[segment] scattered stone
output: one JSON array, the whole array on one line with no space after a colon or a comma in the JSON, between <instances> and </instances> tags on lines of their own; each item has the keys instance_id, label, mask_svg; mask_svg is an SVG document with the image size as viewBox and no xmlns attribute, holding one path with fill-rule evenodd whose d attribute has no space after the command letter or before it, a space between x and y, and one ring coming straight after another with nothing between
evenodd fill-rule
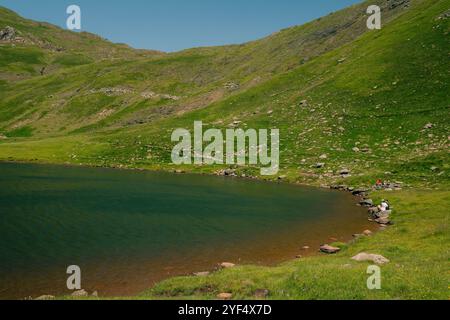
<instances>
[{"instance_id":1,"label":"scattered stone","mask_svg":"<svg viewBox=\"0 0 450 320\"><path fill-rule=\"evenodd\" d=\"M76 297L85 297L89 296L88 292L83 289L80 289L82 290L74 291L71 295L71 296Z\"/></svg>"},{"instance_id":2,"label":"scattered stone","mask_svg":"<svg viewBox=\"0 0 450 320\"><path fill-rule=\"evenodd\" d=\"M255 297L260 299L264 299L268 297L270 293L269 290L265 289L257 289L255 292Z\"/></svg>"},{"instance_id":3,"label":"scattered stone","mask_svg":"<svg viewBox=\"0 0 450 320\"><path fill-rule=\"evenodd\" d=\"M224 86L227 90L234 91L239 89L240 87L240 85L236 83L232 82L227 82Z\"/></svg>"},{"instance_id":4,"label":"scattered stone","mask_svg":"<svg viewBox=\"0 0 450 320\"><path fill-rule=\"evenodd\" d=\"M55 296L49 295L43 295L39 297L34 300L54 300L55 298Z\"/></svg>"},{"instance_id":5,"label":"scattered stone","mask_svg":"<svg viewBox=\"0 0 450 320\"><path fill-rule=\"evenodd\" d=\"M432 129L434 126L432 123L429 123L425 125L424 128L426 130Z\"/></svg>"},{"instance_id":6,"label":"scattered stone","mask_svg":"<svg viewBox=\"0 0 450 320\"><path fill-rule=\"evenodd\" d=\"M311 248L308 246L303 246L302 249L304 250L308 250Z\"/></svg>"},{"instance_id":7,"label":"scattered stone","mask_svg":"<svg viewBox=\"0 0 450 320\"><path fill-rule=\"evenodd\" d=\"M353 195L357 196L358 195L363 195L367 193L367 190L365 189L361 189L360 188L353 190L353 191L349 189L349 191L351 191Z\"/></svg>"},{"instance_id":8,"label":"scattered stone","mask_svg":"<svg viewBox=\"0 0 450 320\"><path fill-rule=\"evenodd\" d=\"M352 150L357 153L358 152L360 152L360 149L358 147L354 147Z\"/></svg>"},{"instance_id":9,"label":"scattered stone","mask_svg":"<svg viewBox=\"0 0 450 320\"><path fill-rule=\"evenodd\" d=\"M362 233L366 236L371 236L373 234L372 231L368 230L366 230Z\"/></svg>"},{"instance_id":10,"label":"scattered stone","mask_svg":"<svg viewBox=\"0 0 450 320\"><path fill-rule=\"evenodd\" d=\"M308 101L307 100L303 100L301 101L300 102L300 106L303 107L308 107Z\"/></svg>"},{"instance_id":11,"label":"scattered stone","mask_svg":"<svg viewBox=\"0 0 450 320\"><path fill-rule=\"evenodd\" d=\"M220 264L220 267L226 269L235 267L236 265L232 263L226 262L224 262Z\"/></svg>"},{"instance_id":12,"label":"scattered stone","mask_svg":"<svg viewBox=\"0 0 450 320\"><path fill-rule=\"evenodd\" d=\"M318 158L321 159L323 160L328 158L327 154L323 154Z\"/></svg>"},{"instance_id":13,"label":"scattered stone","mask_svg":"<svg viewBox=\"0 0 450 320\"><path fill-rule=\"evenodd\" d=\"M231 300L232 298L232 294L230 293L221 293L217 295L217 298L221 300Z\"/></svg>"},{"instance_id":14,"label":"scattered stone","mask_svg":"<svg viewBox=\"0 0 450 320\"><path fill-rule=\"evenodd\" d=\"M0 140L6 140L7 138L5 135L1 134L0 135Z\"/></svg>"},{"instance_id":15,"label":"scattered stone","mask_svg":"<svg viewBox=\"0 0 450 320\"><path fill-rule=\"evenodd\" d=\"M359 262L363 262L367 261L375 263L381 265L391 262L388 259L380 255L376 254L361 253L357 255L351 258L351 259Z\"/></svg>"},{"instance_id":16,"label":"scattered stone","mask_svg":"<svg viewBox=\"0 0 450 320\"><path fill-rule=\"evenodd\" d=\"M369 207L373 207L374 205L374 203L372 199L365 199L361 201L360 200L360 205L362 206Z\"/></svg>"},{"instance_id":17,"label":"scattered stone","mask_svg":"<svg viewBox=\"0 0 450 320\"><path fill-rule=\"evenodd\" d=\"M350 170L346 169L342 169L340 172L340 175L349 175L350 174Z\"/></svg>"},{"instance_id":18,"label":"scattered stone","mask_svg":"<svg viewBox=\"0 0 450 320\"><path fill-rule=\"evenodd\" d=\"M91 295L91 296L96 297L100 296L98 295L98 291L94 291Z\"/></svg>"},{"instance_id":19,"label":"scattered stone","mask_svg":"<svg viewBox=\"0 0 450 320\"><path fill-rule=\"evenodd\" d=\"M204 272L200 272L194 273L194 276L201 277L205 277L210 275L210 272L206 271Z\"/></svg>"},{"instance_id":20,"label":"scattered stone","mask_svg":"<svg viewBox=\"0 0 450 320\"><path fill-rule=\"evenodd\" d=\"M279 176L278 179L279 180L283 180L287 178L287 176L285 175L281 175L283 176Z\"/></svg>"},{"instance_id":21,"label":"scattered stone","mask_svg":"<svg viewBox=\"0 0 450 320\"><path fill-rule=\"evenodd\" d=\"M329 254L333 254L337 253L342 249L335 247L331 246L327 244L321 246L320 249L321 252Z\"/></svg>"},{"instance_id":22,"label":"scattered stone","mask_svg":"<svg viewBox=\"0 0 450 320\"><path fill-rule=\"evenodd\" d=\"M318 163L314 166L318 169L320 169L324 167L325 165L325 163Z\"/></svg>"},{"instance_id":23,"label":"scattered stone","mask_svg":"<svg viewBox=\"0 0 450 320\"><path fill-rule=\"evenodd\" d=\"M377 219L374 221L381 225L390 225L391 223L390 219L387 217L382 217Z\"/></svg>"}]
</instances>

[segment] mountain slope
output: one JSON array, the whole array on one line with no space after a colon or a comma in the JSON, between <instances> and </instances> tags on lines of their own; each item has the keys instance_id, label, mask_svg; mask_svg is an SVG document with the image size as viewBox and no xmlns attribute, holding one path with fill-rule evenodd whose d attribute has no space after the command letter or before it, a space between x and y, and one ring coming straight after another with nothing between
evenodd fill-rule
<instances>
[{"instance_id":1,"label":"mountain slope","mask_svg":"<svg viewBox=\"0 0 450 320\"><path fill-rule=\"evenodd\" d=\"M7 159L31 160L147 168L170 168L171 132L177 127L192 128L193 120L202 120L210 126L225 128L236 120L244 128L260 128L275 127L281 130L281 169L291 180L310 183L327 183L340 181L340 169L349 168L355 181L368 181L376 177L404 179L416 183L424 179L427 183L448 181L448 158L449 44L448 40L449 24L445 14L450 6L449 0L426 1L385 1L385 6L392 7L392 3L402 4L394 8L402 11L379 31L367 32L361 36L346 36L353 39L323 53L308 61L302 61L293 69L289 63L278 65L285 70L259 81L251 77L268 71L254 62L256 73L248 72L251 81L236 90L223 89L224 81L234 79L234 74L245 68L247 52L240 55L242 64L234 68L216 62L234 58L242 46L194 49L158 58L146 58L135 61L100 61L93 66L71 69L82 75L74 76L67 70L43 78L26 80L11 86L5 83L0 98L0 117L6 139L0 144L0 158ZM266 42L269 48L275 48L277 41L286 44L288 34L300 35L308 26L294 28L255 43L243 45L254 49ZM359 12L358 21L363 22L362 4L343 12ZM202 166L186 170L211 172L218 168ZM257 168L238 168L247 175L256 175ZM317 162L325 162L324 168L315 168ZM237 82L245 83L245 72ZM34 136L34 138L13 138L17 136ZM318 159L320 155L326 155L327 160Z\"/></svg>"},{"instance_id":2,"label":"mountain slope","mask_svg":"<svg viewBox=\"0 0 450 320\"><path fill-rule=\"evenodd\" d=\"M0 132L13 137L17 130L34 136L59 135L79 130L90 131L106 127L123 127L152 122L156 119L207 106L211 103L265 82L277 75L293 69L312 60L316 57L354 40L367 31L365 20L366 2L332 14L304 25L283 30L264 39L241 45L209 48L197 48L167 55L133 50L106 42L92 35L72 33L47 25L43 28L39 24L0 13L0 25L11 25L28 37L44 39L57 48L65 48L64 52L46 49L36 45L38 41L14 47L7 43L0 47L3 57L10 57L11 62L5 64L4 69L12 69L2 73L5 78L14 78L11 73L23 69L15 77L27 75L28 80L15 82L9 87L10 82L4 83L3 95L0 99ZM386 23L407 11L402 1L380 0ZM38 73L45 68L43 77Z\"/></svg>"}]
</instances>

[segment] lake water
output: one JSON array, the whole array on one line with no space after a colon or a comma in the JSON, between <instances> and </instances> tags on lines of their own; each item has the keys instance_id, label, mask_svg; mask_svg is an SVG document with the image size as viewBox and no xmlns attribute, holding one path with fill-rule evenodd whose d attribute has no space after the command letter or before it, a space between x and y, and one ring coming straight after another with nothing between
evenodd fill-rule
<instances>
[{"instance_id":1,"label":"lake water","mask_svg":"<svg viewBox=\"0 0 450 320\"><path fill-rule=\"evenodd\" d=\"M97 290L102 295L135 295L150 287L156 282L169 277L211 270L224 261L240 264L272 265L293 258L299 254L305 255L317 252L319 244L333 242L330 238L346 241L354 234L370 228L366 211L356 206L353 198L346 193L289 185L219 177L91 168L0 163L0 298L15 299L46 294L58 295L68 293L66 286L68 265L79 265L82 271L82 288L91 291ZM301 250L306 244L311 250Z\"/></svg>"}]
</instances>

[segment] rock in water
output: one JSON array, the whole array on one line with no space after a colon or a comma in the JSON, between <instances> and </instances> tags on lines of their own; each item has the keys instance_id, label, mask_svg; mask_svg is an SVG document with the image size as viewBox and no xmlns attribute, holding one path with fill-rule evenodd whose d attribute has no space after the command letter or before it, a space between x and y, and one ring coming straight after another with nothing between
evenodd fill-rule
<instances>
[{"instance_id":1,"label":"rock in water","mask_svg":"<svg viewBox=\"0 0 450 320\"><path fill-rule=\"evenodd\" d=\"M361 253L357 255L351 258L351 259L356 261L361 262L367 261L375 263L380 265L385 264L390 262L391 261L381 255L375 254Z\"/></svg>"},{"instance_id":2,"label":"rock in water","mask_svg":"<svg viewBox=\"0 0 450 320\"><path fill-rule=\"evenodd\" d=\"M320 251L324 253L330 254L334 254L340 251L342 249L335 247L331 246L326 244L327 245L323 245L320 247Z\"/></svg>"},{"instance_id":3,"label":"rock in water","mask_svg":"<svg viewBox=\"0 0 450 320\"><path fill-rule=\"evenodd\" d=\"M361 201L360 200L360 205L363 206L367 207L371 207L375 204L374 203L372 199L366 199Z\"/></svg>"}]
</instances>

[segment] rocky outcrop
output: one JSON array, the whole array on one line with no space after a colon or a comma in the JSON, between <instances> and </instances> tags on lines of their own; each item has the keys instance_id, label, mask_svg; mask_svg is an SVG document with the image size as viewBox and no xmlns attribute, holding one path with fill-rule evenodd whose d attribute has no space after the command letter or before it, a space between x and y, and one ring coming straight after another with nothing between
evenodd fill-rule
<instances>
[{"instance_id":1,"label":"rocky outcrop","mask_svg":"<svg viewBox=\"0 0 450 320\"><path fill-rule=\"evenodd\" d=\"M9 26L6 26L4 29L0 30L0 41L12 41L16 38L16 34L17 34L15 29Z\"/></svg>"}]
</instances>

